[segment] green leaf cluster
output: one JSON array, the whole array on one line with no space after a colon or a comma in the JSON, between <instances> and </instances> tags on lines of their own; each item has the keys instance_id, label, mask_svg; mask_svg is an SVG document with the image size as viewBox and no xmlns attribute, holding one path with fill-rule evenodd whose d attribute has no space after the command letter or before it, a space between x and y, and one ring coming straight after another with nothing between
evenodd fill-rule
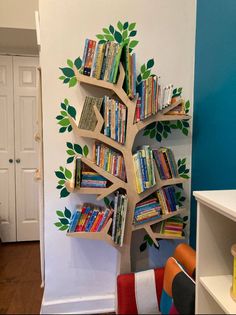
<instances>
[{"instance_id":1,"label":"green leaf cluster","mask_svg":"<svg viewBox=\"0 0 236 315\"><path fill-rule=\"evenodd\" d=\"M151 71L151 70L154 65L154 59L152 58L153 59L149 59L146 64L142 64L141 66L139 75L137 77L137 82L138 84L147 79L151 76L152 76Z\"/></svg>"},{"instance_id":2,"label":"green leaf cluster","mask_svg":"<svg viewBox=\"0 0 236 315\"><path fill-rule=\"evenodd\" d=\"M69 84L69 87L72 87L76 85L77 81L74 70L74 66L78 71L80 69L82 65L82 61L80 57L77 57L74 62L70 59L67 59L67 65L66 67L62 67L58 68L62 71L63 75L60 76L59 79L63 81L64 84Z\"/></svg>"},{"instance_id":3,"label":"green leaf cluster","mask_svg":"<svg viewBox=\"0 0 236 315\"><path fill-rule=\"evenodd\" d=\"M74 106L70 105L68 100L66 99L63 100L65 101L60 104L61 109L60 114L55 118L59 121L57 122L60 127L59 132L62 133L66 132L66 131L70 132L72 131L72 127L70 123L69 117L71 116L72 118L76 119L76 110Z\"/></svg>"},{"instance_id":4,"label":"green leaf cluster","mask_svg":"<svg viewBox=\"0 0 236 315\"><path fill-rule=\"evenodd\" d=\"M186 101L185 106L185 112L186 114L189 113L190 107L190 101L188 101L190 100Z\"/></svg>"},{"instance_id":5,"label":"green leaf cluster","mask_svg":"<svg viewBox=\"0 0 236 315\"><path fill-rule=\"evenodd\" d=\"M142 252L146 250L147 246L147 245L152 246L158 250L160 249L160 245L158 240L157 238L158 244L158 246L156 246L156 245L148 234L146 234L143 239L143 243L141 244L139 248L140 250L140 252Z\"/></svg>"},{"instance_id":6,"label":"green leaf cluster","mask_svg":"<svg viewBox=\"0 0 236 315\"><path fill-rule=\"evenodd\" d=\"M70 223L70 221L72 217L72 213L68 208L67 210L66 206L64 212L59 210L56 211L57 216L59 221L53 224L58 228L58 230L63 231L68 230Z\"/></svg>"},{"instance_id":7,"label":"green leaf cluster","mask_svg":"<svg viewBox=\"0 0 236 315\"><path fill-rule=\"evenodd\" d=\"M191 170L187 168L186 165L186 158L182 158L184 159L179 159L177 163L179 176L183 178L188 179L191 177L188 175L190 171Z\"/></svg>"},{"instance_id":8,"label":"green leaf cluster","mask_svg":"<svg viewBox=\"0 0 236 315\"><path fill-rule=\"evenodd\" d=\"M123 23L119 21L118 20L117 27L117 28L111 25L110 26L106 28L106 27L103 28L101 33L96 35L96 36L99 40L98 44L99 43L104 43L108 41L114 41L122 45L128 45L129 47L129 51L132 52L132 50L136 47L139 42L139 41L133 39L136 35L137 34L137 30L135 30L136 24L137 23L131 23L127 22Z\"/></svg>"},{"instance_id":9,"label":"green leaf cluster","mask_svg":"<svg viewBox=\"0 0 236 315\"><path fill-rule=\"evenodd\" d=\"M183 89L184 88L180 87L178 88L174 88L172 98L177 97L181 97L181 96Z\"/></svg>"},{"instance_id":10,"label":"green leaf cluster","mask_svg":"<svg viewBox=\"0 0 236 315\"><path fill-rule=\"evenodd\" d=\"M78 144L72 144L71 142L67 142L67 151L66 151L69 156L67 160L67 164L72 163L74 160L77 154L84 155L86 158L89 152L89 149L87 145L86 144L83 148Z\"/></svg>"},{"instance_id":11,"label":"green leaf cluster","mask_svg":"<svg viewBox=\"0 0 236 315\"><path fill-rule=\"evenodd\" d=\"M179 207L182 207L183 206L183 202L187 199L186 198L183 194L183 190L178 190L180 191L176 191L175 194L176 200Z\"/></svg>"},{"instance_id":12,"label":"green leaf cluster","mask_svg":"<svg viewBox=\"0 0 236 315\"><path fill-rule=\"evenodd\" d=\"M68 196L71 193L66 189L65 184L67 180L71 180L72 178L72 172L66 168L65 168L61 166L60 165L59 170L55 171L55 174L58 179L59 179L58 184L56 188L60 190L60 198L64 198Z\"/></svg>"}]
</instances>

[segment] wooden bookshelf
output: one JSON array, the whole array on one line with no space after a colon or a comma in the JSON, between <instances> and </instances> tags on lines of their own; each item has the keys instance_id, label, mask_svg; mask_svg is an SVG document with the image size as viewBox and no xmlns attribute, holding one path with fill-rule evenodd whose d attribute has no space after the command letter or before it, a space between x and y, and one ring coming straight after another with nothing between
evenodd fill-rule
<instances>
[{"instance_id":1,"label":"wooden bookshelf","mask_svg":"<svg viewBox=\"0 0 236 315\"><path fill-rule=\"evenodd\" d=\"M93 131L79 128L75 120L71 117L69 117L75 135L78 139L81 137L97 140L117 150L122 153L124 159L126 171L127 182L122 181L121 179L107 172L87 158L81 156L81 160L99 174L103 176L113 184L107 188L86 188L74 189L70 183L66 183L71 191L86 194L97 194L99 201L111 193L120 188L125 189L128 197L128 207L126 219L123 247L119 247L120 257L120 273L127 273L131 271L131 258L130 254L132 233L139 229L144 228L156 245L157 243L156 238L175 239L183 239L183 237L177 238L158 233L153 231L152 226L156 223L163 221L170 217L181 213L185 209L180 209L157 220L141 226L133 226L134 209L137 203L150 195L157 190L167 185L173 185L186 182L186 179L179 177L166 180L161 180L155 169L156 185L139 194L137 194L132 151L134 141L139 131L143 129L152 122L176 120L184 120L192 118L187 115L167 115L168 112L180 104L183 100L178 101L156 114L151 116L140 122L135 123L136 100L130 100L122 88L125 76L124 69L120 63L119 72L120 72L117 84L111 83L81 74L75 68L74 70L77 79L79 83L93 86L109 90L115 94L127 108L126 140L124 145L106 136L102 132L102 128L105 121L95 106L94 108L97 120L97 125ZM89 232L67 233L68 236L73 237L104 241L117 248L108 232L111 222L109 220L109 225L102 232Z\"/></svg>"}]
</instances>

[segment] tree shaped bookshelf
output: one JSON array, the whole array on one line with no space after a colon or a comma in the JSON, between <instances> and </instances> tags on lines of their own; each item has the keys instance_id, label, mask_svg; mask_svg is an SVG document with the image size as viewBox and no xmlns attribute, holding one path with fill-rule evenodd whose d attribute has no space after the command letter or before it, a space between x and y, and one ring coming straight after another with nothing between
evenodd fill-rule
<instances>
[{"instance_id":1,"label":"tree shaped bookshelf","mask_svg":"<svg viewBox=\"0 0 236 315\"><path fill-rule=\"evenodd\" d=\"M93 189L95 188L82 188L75 190L73 184L67 183L67 187L71 192L74 191L84 194L94 194L98 195L97 199L100 200L112 193L121 188L125 189L128 197L128 205L123 246L119 247L114 243L108 233L109 228L111 224L111 219L103 232L81 232L67 233L68 236L82 238L103 240L120 250L120 273L126 273L131 271L131 257L130 253L132 233L139 229L145 229L156 245L157 243L156 238L170 238L153 230L153 226L157 223L167 219L184 211L185 209L180 209L162 217L154 221L135 226L133 223L134 210L137 203L150 195L158 189L164 186L184 183L187 180L180 177L166 180L161 180L158 173L157 169L155 169L156 185L152 187L140 194L137 193L136 188L135 175L133 161L133 153L132 153L134 141L139 131L143 129L151 123L159 121L182 120L190 119L189 115L168 115L168 112L180 104L182 100L178 101L156 114L151 116L144 120L136 123L134 121L136 106L136 100L130 100L122 88L125 76L124 69L120 63L119 72L119 78L117 84L110 83L80 74L76 68L73 69L80 84L86 84L110 90L116 95L127 108L128 111L126 133L126 140L124 145L119 143L112 139L106 136L101 131L105 121L95 105L94 109L97 120L97 124L94 131L80 129L73 118L69 117L75 136L79 138L82 137L97 140L121 152L125 162L127 182L125 182L119 178L105 171L87 158L81 157L82 162L86 164L98 173L110 181L111 185L107 188Z\"/></svg>"}]
</instances>

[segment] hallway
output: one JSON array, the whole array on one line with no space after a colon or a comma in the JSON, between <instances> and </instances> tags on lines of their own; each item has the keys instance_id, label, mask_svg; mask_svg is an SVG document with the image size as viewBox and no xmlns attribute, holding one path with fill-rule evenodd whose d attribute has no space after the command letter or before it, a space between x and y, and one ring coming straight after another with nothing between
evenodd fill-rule
<instances>
[{"instance_id":1,"label":"hallway","mask_svg":"<svg viewBox=\"0 0 236 315\"><path fill-rule=\"evenodd\" d=\"M23 242L19 243L8 243L0 244L0 314L39 314L43 292L43 289L40 288L41 283L40 266L40 257L39 242Z\"/></svg>"}]
</instances>

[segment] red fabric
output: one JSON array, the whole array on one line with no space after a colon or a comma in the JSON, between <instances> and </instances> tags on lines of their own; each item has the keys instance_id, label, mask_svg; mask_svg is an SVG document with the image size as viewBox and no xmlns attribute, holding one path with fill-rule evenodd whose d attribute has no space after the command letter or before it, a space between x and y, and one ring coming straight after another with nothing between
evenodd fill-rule
<instances>
[{"instance_id":1,"label":"red fabric","mask_svg":"<svg viewBox=\"0 0 236 315\"><path fill-rule=\"evenodd\" d=\"M117 290L118 310L118 314L138 314L137 309L135 297L135 290L134 273L129 273L131 274L119 275L117 278ZM154 270L155 274L156 287L157 297L159 305L160 307L160 303L162 288L163 286L164 268L159 268Z\"/></svg>"},{"instance_id":2,"label":"red fabric","mask_svg":"<svg viewBox=\"0 0 236 315\"><path fill-rule=\"evenodd\" d=\"M179 313L176 308L174 304L173 303L170 309L169 315L179 315Z\"/></svg>"}]
</instances>

